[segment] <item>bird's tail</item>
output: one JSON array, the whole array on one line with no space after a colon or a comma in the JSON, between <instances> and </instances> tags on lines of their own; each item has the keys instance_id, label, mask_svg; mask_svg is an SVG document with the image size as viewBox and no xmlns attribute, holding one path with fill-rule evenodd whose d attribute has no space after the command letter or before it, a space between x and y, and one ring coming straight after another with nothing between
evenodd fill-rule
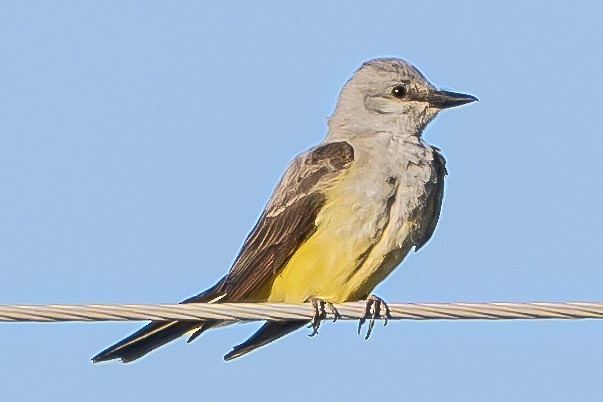
<instances>
[{"instance_id":1,"label":"bird's tail","mask_svg":"<svg viewBox=\"0 0 603 402\"><path fill-rule=\"evenodd\" d=\"M239 357L269 343L302 327L308 323L308 321L292 320L294 321L282 322L267 322L252 336L244 342L234 347L232 351L228 353L224 356L224 360L228 361Z\"/></svg>"},{"instance_id":2,"label":"bird's tail","mask_svg":"<svg viewBox=\"0 0 603 402\"><path fill-rule=\"evenodd\" d=\"M194 339L206 330L221 324L218 320L207 320L205 321L185 321L151 322L136 332L101 352L92 358L92 362L94 363L116 359L120 359L124 363L130 362L139 358L145 355L151 351L184 335L189 332L195 330L189 341ZM190 298L181 303L186 303L203 302L208 303L221 299L219 291L223 280L213 287L198 295Z\"/></svg>"},{"instance_id":3,"label":"bird's tail","mask_svg":"<svg viewBox=\"0 0 603 402\"><path fill-rule=\"evenodd\" d=\"M152 322L131 335L96 355L92 358L92 362L95 363L119 358L124 363L130 362L143 356L153 350L182 336L190 331L207 325L208 323L173 321L175 322Z\"/></svg>"},{"instance_id":4,"label":"bird's tail","mask_svg":"<svg viewBox=\"0 0 603 402\"><path fill-rule=\"evenodd\" d=\"M162 346L192 331L188 342L190 342L207 330L226 324L218 320L206 320L204 321L185 321L151 322L136 332L106 349L92 358L93 363L117 359L124 363L130 362L142 357L153 350ZM223 359L231 360L250 352L306 325L308 321L295 320L286 322L266 322L256 333L243 343L234 347ZM181 303L209 303L226 301L225 295L221 290L225 277L219 282L211 288L200 294L184 301Z\"/></svg>"}]
</instances>

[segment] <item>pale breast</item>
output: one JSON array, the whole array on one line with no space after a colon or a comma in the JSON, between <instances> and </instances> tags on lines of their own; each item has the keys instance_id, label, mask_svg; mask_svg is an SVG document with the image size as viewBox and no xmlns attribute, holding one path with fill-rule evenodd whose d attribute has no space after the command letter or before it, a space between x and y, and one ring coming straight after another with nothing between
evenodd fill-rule
<instances>
[{"instance_id":1,"label":"pale breast","mask_svg":"<svg viewBox=\"0 0 603 402\"><path fill-rule=\"evenodd\" d=\"M387 202L390 203L387 216L380 219L386 221L377 241L361 266L357 268L347 285L349 295L348 299L362 299L398 265L413 247L420 247L431 235L439 214L443 190L444 171L443 160L436 150L416 137L411 137L404 139L384 135L370 147L363 148L369 151L365 156L370 167L365 170L374 174L370 181L362 180L366 186L373 186L377 181L394 183L395 192Z\"/></svg>"}]
</instances>

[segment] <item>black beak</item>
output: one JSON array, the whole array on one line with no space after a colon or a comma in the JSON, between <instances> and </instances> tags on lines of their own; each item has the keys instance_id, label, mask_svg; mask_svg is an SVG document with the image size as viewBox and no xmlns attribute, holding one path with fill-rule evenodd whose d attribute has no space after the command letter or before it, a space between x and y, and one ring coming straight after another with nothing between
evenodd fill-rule
<instances>
[{"instance_id":1,"label":"black beak","mask_svg":"<svg viewBox=\"0 0 603 402\"><path fill-rule=\"evenodd\" d=\"M435 90L427 95L426 100L432 108L444 109L458 106L473 102L479 99L471 95L442 90Z\"/></svg>"}]
</instances>

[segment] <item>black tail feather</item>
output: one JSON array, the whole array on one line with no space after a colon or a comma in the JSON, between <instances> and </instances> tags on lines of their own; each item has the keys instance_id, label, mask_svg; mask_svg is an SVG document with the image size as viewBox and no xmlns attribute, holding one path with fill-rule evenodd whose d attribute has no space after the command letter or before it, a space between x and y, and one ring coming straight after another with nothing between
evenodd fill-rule
<instances>
[{"instance_id":1,"label":"black tail feather","mask_svg":"<svg viewBox=\"0 0 603 402\"><path fill-rule=\"evenodd\" d=\"M243 343L234 347L233 350L224 356L224 360L228 361L239 357L271 342L285 335L302 327L308 323L307 321L300 321L279 322L267 322L253 335Z\"/></svg>"},{"instance_id":2,"label":"black tail feather","mask_svg":"<svg viewBox=\"0 0 603 402\"><path fill-rule=\"evenodd\" d=\"M151 322L143 328L96 355L92 358L92 362L95 363L119 358L124 363L130 362L139 358L159 347L178 338L197 327L204 325L206 323L192 322Z\"/></svg>"},{"instance_id":3,"label":"black tail feather","mask_svg":"<svg viewBox=\"0 0 603 402\"><path fill-rule=\"evenodd\" d=\"M136 332L96 355L92 358L92 362L95 363L115 359L120 359L124 363L130 362L143 356L155 349L184 335L188 332L197 329L197 330L189 342L206 330L220 324L215 320L209 320L207 321L183 321L161 322L151 322ZM223 277L216 285L205 291L182 302L183 303L205 303L214 301L218 297L220 297L220 288L225 279Z\"/></svg>"}]
</instances>

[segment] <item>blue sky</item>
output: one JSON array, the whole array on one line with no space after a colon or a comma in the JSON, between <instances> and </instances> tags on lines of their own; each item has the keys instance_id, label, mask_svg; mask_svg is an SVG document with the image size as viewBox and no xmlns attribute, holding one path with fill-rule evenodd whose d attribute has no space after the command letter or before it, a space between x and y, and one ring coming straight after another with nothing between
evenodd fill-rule
<instances>
[{"instance_id":1,"label":"blue sky","mask_svg":"<svg viewBox=\"0 0 603 402\"><path fill-rule=\"evenodd\" d=\"M413 62L437 85L478 95L480 103L442 113L426 130L425 140L442 148L450 170L441 220L430 244L411 256L376 292L386 300L405 302L490 301L594 301L603 299L601 266L603 109L602 9L596 3L551 3L388 2L359 6L340 1L274 5L268 2L127 2L57 2L2 2L0 12L0 303L139 303L176 302L206 288L225 273L287 163L294 155L320 141L340 87L363 61L378 56L401 56ZM301 331L244 358L225 364L221 356L255 330L254 323L209 332L192 344L175 343L132 365L91 365L89 357L139 326L135 323L0 324L0 380L6 400L104 401L109 400L357 400L468 401L599 400L603 323L594 321L395 322L377 329L368 343L355 334L355 322L328 323L314 339Z\"/></svg>"}]
</instances>

